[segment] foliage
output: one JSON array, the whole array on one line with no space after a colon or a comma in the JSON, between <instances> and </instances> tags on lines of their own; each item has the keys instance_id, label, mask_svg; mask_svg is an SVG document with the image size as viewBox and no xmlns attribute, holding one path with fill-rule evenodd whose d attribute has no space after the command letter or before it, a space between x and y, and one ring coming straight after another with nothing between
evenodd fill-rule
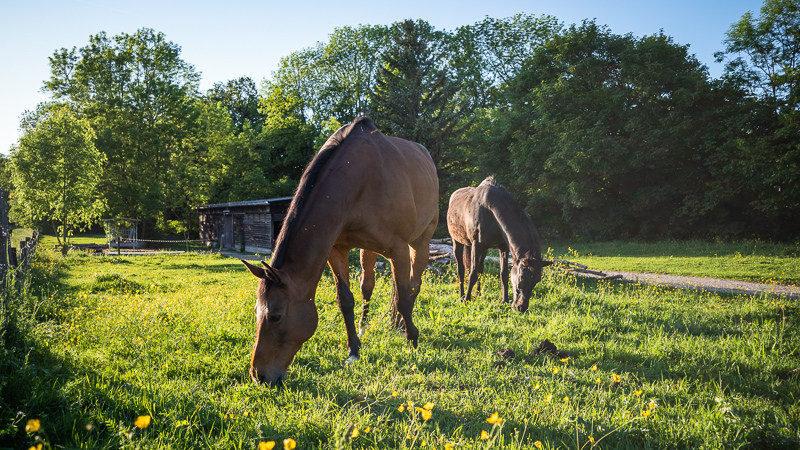
<instances>
[{"instance_id":1,"label":"foliage","mask_svg":"<svg viewBox=\"0 0 800 450\"><path fill-rule=\"evenodd\" d=\"M727 31L725 40L726 50L716 55L719 62L726 61L725 81L737 86L754 98L746 103L748 108L743 113L746 120L741 127L742 133L737 141L736 152L730 155L728 172L733 176L741 177L746 181L751 192L750 205L763 215L766 223L761 234L770 234L782 237L797 235L791 224L800 220L800 115L800 3L796 0L765 0L757 19L749 11Z\"/></svg>"},{"instance_id":2,"label":"foliage","mask_svg":"<svg viewBox=\"0 0 800 450\"><path fill-rule=\"evenodd\" d=\"M527 200L533 217L565 234L602 239L617 236L679 236L693 223L682 216L692 207L696 207L692 219L700 221L705 210L714 210L716 203L695 206L703 202L725 202L725 197L706 198L702 192L709 190L713 181L708 165L725 140L715 122L725 100L709 83L706 70L686 49L662 34L637 38L631 35L619 36L592 21L568 28L535 51L509 86L509 109L495 112L497 124L492 127L504 135L497 138L509 151L504 156L498 148L487 148L483 161L500 172L500 180L518 196Z\"/></svg>"},{"instance_id":3,"label":"foliage","mask_svg":"<svg viewBox=\"0 0 800 450\"><path fill-rule=\"evenodd\" d=\"M103 201L99 198L98 185L103 175L102 168L106 158L94 146L95 135L88 120L78 115L69 105L53 105L33 126L26 128L18 146L11 156L11 174L15 187L12 214L20 224L31 225L42 223L52 223L60 245L65 252L74 229L86 229L95 222L104 209Z\"/></svg>"},{"instance_id":4,"label":"foliage","mask_svg":"<svg viewBox=\"0 0 800 450\"><path fill-rule=\"evenodd\" d=\"M264 122L264 117L259 111L259 100L260 98L257 87L254 81L248 77L240 77L239 79L231 80L224 84L220 82L214 84L212 88L207 91L206 96L207 101L211 103L221 103L226 108L227 112L238 131L242 131L246 123L256 132L259 132Z\"/></svg>"},{"instance_id":5,"label":"foliage","mask_svg":"<svg viewBox=\"0 0 800 450\"><path fill-rule=\"evenodd\" d=\"M60 49L50 59L51 77L43 87L57 100L69 101L81 109L96 131L95 145L106 157L103 183L99 187L107 201L111 215L143 219L151 225L175 212L181 213L189 206L181 201L185 192L195 186L185 186L174 176L175 158L185 149L180 145L191 130L194 100L198 95L199 76L193 66L180 59L180 46L166 40L163 34L144 28L133 34L123 33L110 39L104 32L90 37L89 44L79 49Z\"/></svg>"},{"instance_id":6,"label":"foliage","mask_svg":"<svg viewBox=\"0 0 800 450\"><path fill-rule=\"evenodd\" d=\"M210 255L187 255L178 257L96 258L76 254L62 261L39 295L45 299L29 341L0 360L0 444L25 449L38 437L53 446L171 448L257 448L260 442L295 443L298 448L422 448L486 448L488 444L510 448L601 447L606 448L679 447L797 446L800 434L796 401L798 330L797 300L762 296L732 296L632 284L594 283L549 270L535 292L535 310L521 315L496 302L499 286L498 277L484 276L483 295L467 305L459 301L451 273L442 277L426 274L414 314L423 336L416 351L383 318L392 290L390 278L379 277L374 296L372 324L364 337L361 361L345 365L344 333L332 279L321 279L316 298L321 324L294 360L283 390L252 384L246 371L253 338L252 293L256 283L237 261ZM534 352L545 338L573 356L562 360ZM29 420L38 420L39 430L25 432Z\"/></svg>"}]
</instances>

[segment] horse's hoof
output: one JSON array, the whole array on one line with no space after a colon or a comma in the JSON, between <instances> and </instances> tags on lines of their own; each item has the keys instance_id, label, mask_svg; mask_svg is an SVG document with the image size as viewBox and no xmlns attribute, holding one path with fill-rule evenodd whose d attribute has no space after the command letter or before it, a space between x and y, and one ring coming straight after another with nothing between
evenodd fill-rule
<instances>
[{"instance_id":1,"label":"horse's hoof","mask_svg":"<svg viewBox=\"0 0 800 450\"><path fill-rule=\"evenodd\" d=\"M359 356L354 355L350 355L345 361L345 364L348 365L356 363L359 359Z\"/></svg>"},{"instance_id":2,"label":"horse's hoof","mask_svg":"<svg viewBox=\"0 0 800 450\"><path fill-rule=\"evenodd\" d=\"M411 339L410 341L414 349L417 349L418 347L418 339Z\"/></svg>"}]
</instances>

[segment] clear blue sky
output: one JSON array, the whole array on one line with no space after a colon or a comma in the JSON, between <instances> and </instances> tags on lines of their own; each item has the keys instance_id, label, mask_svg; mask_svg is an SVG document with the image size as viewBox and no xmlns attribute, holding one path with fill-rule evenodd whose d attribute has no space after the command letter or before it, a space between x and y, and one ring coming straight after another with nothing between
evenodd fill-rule
<instances>
[{"instance_id":1,"label":"clear blue sky","mask_svg":"<svg viewBox=\"0 0 800 450\"><path fill-rule=\"evenodd\" d=\"M723 68L714 62L713 52L721 50L725 31L747 11L759 12L762 0L620 0L616 1L580 0L452 0L348 1L330 2L293 0L228 0L215 2L202 0L0 0L0 152L8 154L10 146L18 139L19 115L48 98L39 92L44 81L49 78L48 58L59 48L81 47L87 44L89 36L104 31L110 36L147 27L164 33L168 40L182 47L182 58L202 73L201 89L242 76L249 76L258 83L277 69L280 58L326 39L336 27L364 24L388 24L408 18L426 20L437 29L452 30L462 25L472 24L487 17L504 18L519 13L552 15L568 25L590 18L609 26L613 33L642 36L656 33L661 29L679 44L687 44L700 61L708 66L712 77L719 77Z\"/></svg>"}]
</instances>

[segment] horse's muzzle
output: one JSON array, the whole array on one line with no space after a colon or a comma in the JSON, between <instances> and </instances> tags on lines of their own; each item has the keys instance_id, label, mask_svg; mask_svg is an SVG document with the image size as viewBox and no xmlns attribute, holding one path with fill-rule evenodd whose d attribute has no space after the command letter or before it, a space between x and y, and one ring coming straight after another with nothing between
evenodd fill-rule
<instances>
[{"instance_id":1,"label":"horse's muzzle","mask_svg":"<svg viewBox=\"0 0 800 450\"><path fill-rule=\"evenodd\" d=\"M252 367L250 369L250 375L253 380L259 384L263 384L268 383L272 387L283 388L283 381L285 378L285 373L279 374L276 378L270 379L267 375L257 372L259 371Z\"/></svg>"}]
</instances>

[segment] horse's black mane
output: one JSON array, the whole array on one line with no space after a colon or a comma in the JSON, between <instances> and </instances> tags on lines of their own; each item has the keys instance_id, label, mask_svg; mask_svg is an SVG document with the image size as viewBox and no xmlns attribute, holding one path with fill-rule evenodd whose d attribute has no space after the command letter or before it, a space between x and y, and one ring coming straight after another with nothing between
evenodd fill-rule
<instances>
[{"instance_id":1,"label":"horse's black mane","mask_svg":"<svg viewBox=\"0 0 800 450\"><path fill-rule=\"evenodd\" d=\"M282 266L285 259L287 250L283 249L283 243L288 241L293 230L299 214L303 209L320 173L327 162L331 160L336 150L345 140L357 124L370 130L376 130L377 128L369 117L363 116L357 118L350 124L343 126L331 135L321 149L314 157L304 171L288 211L281 230L275 244L275 251L271 264L278 267Z\"/></svg>"}]
</instances>

